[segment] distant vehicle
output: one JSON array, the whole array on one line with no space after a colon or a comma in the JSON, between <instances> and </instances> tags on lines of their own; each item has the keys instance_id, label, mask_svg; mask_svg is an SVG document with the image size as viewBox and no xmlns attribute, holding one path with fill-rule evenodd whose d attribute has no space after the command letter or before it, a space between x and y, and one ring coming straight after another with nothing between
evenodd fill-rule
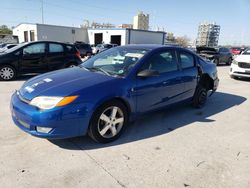
<instances>
[{"instance_id":1,"label":"distant vehicle","mask_svg":"<svg viewBox=\"0 0 250 188\"><path fill-rule=\"evenodd\" d=\"M7 50L0 54L0 80L6 80L6 81L15 79L17 75L21 74L30 73L42 73L68 67L76 66L82 63L80 56L80 52L76 49L74 45L69 44L50 41L38 41L40 42L23 43L19 45Z\"/></svg>"},{"instance_id":2,"label":"distant vehicle","mask_svg":"<svg viewBox=\"0 0 250 188\"><path fill-rule=\"evenodd\" d=\"M98 44L98 46L97 44L95 48L94 46L93 53L96 54L105 50L118 46L117 44Z\"/></svg>"},{"instance_id":3,"label":"distant vehicle","mask_svg":"<svg viewBox=\"0 0 250 188\"><path fill-rule=\"evenodd\" d=\"M210 47L197 47L196 50L197 54L198 54L203 57L213 62L217 65L221 64L222 63L226 63L224 64L230 65L232 62L233 56L230 50L231 49L225 48L223 47L218 49L218 50L214 48Z\"/></svg>"},{"instance_id":4,"label":"distant vehicle","mask_svg":"<svg viewBox=\"0 0 250 188\"><path fill-rule=\"evenodd\" d=\"M229 75L230 73L231 78L245 77L250 78L250 48L247 48L247 49L240 54L240 55L233 59L230 70Z\"/></svg>"},{"instance_id":5,"label":"distant vehicle","mask_svg":"<svg viewBox=\"0 0 250 188\"><path fill-rule=\"evenodd\" d=\"M140 115L162 109L181 102L191 102L194 106L200 108L206 104L208 90L213 92L217 89L219 80L217 76L217 72L216 65L210 62L205 61L194 53L183 48L169 46L155 45L129 45L109 49L100 53L89 59L81 65L77 67L45 74L33 78L24 83L22 87L12 95L10 107L13 121L22 130L34 136L51 139L56 138L66 138L80 136L88 134L97 142L106 143L116 140L122 133L130 121L134 120ZM114 64L113 59L118 55L119 63Z\"/></svg>"},{"instance_id":6,"label":"distant vehicle","mask_svg":"<svg viewBox=\"0 0 250 188\"><path fill-rule=\"evenodd\" d=\"M5 51L18 45L19 44L7 44L2 48L0 48L0 53L3 53Z\"/></svg>"},{"instance_id":7,"label":"distant vehicle","mask_svg":"<svg viewBox=\"0 0 250 188\"><path fill-rule=\"evenodd\" d=\"M91 56L92 54L92 49L90 45L86 43L77 42L74 44L79 51L80 52L80 56L83 58L86 56Z\"/></svg>"},{"instance_id":8,"label":"distant vehicle","mask_svg":"<svg viewBox=\"0 0 250 188\"><path fill-rule=\"evenodd\" d=\"M232 47L231 49L231 53L234 55L240 55L241 53L242 52L248 48L242 47Z\"/></svg>"}]
</instances>

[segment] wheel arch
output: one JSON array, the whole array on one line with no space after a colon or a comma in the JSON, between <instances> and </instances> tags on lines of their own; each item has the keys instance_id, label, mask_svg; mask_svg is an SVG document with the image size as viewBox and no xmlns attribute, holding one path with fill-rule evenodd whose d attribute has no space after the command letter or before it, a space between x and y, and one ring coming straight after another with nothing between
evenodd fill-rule
<instances>
[{"instance_id":1,"label":"wheel arch","mask_svg":"<svg viewBox=\"0 0 250 188\"><path fill-rule=\"evenodd\" d=\"M207 89L208 90L209 90L213 89L214 81L209 75L210 74L204 73L206 74L202 74L200 80L199 81L199 85L200 85Z\"/></svg>"}]
</instances>

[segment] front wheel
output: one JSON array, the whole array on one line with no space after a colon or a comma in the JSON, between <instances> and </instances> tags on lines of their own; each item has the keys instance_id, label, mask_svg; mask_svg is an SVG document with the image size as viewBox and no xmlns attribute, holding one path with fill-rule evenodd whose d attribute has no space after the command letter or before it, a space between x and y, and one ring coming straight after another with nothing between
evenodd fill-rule
<instances>
[{"instance_id":1,"label":"front wheel","mask_svg":"<svg viewBox=\"0 0 250 188\"><path fill-rule=\"evenodd\" d=\"M126 107L119 101L115 100L106 103L99 107L93 115L92 119L91 120L89 128L88 133L91 138L97 142L104 143L112 142L113 141L117 139L121 134L123 130L126 126L128 121L128 113Z\"/></svg>"},{"instance_id":2,"label":"front wheel","mask_svg":"<svg viewBox=\"0 0 250 188\"><path fill-rule=\"evenodd\" d=\"M206 102L207 98L207 92L206 88L205 88L202 86L198 86L196 89L193 99L193 106L197 108L200 108L204 106Z\"/></svg>"},{"instance_id":3,"label":"front wheel","mask_svg":"<svg viewBox=\"0 0 250 188\"><path fill-rule=\"evenodd\" d=\"M2 65L4 66L0 66L0 80L8 81L13 80L16 76L16 71L12 66L6 65Z\"/></svg>"}]
</instances>

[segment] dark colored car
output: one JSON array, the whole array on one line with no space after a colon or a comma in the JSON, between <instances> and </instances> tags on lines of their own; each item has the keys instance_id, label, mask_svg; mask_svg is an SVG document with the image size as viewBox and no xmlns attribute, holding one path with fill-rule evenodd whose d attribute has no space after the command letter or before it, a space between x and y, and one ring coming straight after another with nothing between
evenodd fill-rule
<instances>
[{"instance_id":1,"label":"dark colored car","mask_svg":"<svg viewBox=\"0 0 250 188\"><path fill-rule=\"evenodd\" d=\"M116 44L99 44L97 45L95 46L97 47L94 47L93 53L96 54L100 52L104 51L111 48L119 46Z\"/></svg>"},{"instance_id":2,"label":"dark colored car","mask_svg":"<svg viewBox=\"0 0 250 188\"><path fill-rule=\"evenodd\" d=\"M79 52L74 45L56 42L48 41L40 41L38 42L24 43L12 48L7 50L3 53L0 54L0 80L6 80L6 81L15 79L17 75L31 73L42 73L55 70L78 65L82 63Z\"/></svg>"},{"instance_id":3,"label":"dark colored car","mask_svg":"<svg viewBox=\"0 0 250 188\"><path fill-rule=\"evenodd\" d=\"M84 58L86 56L91 56L92 54L92 49L90 45L90 44L83 43L79 42L78 42L74 44L79 51L82 58Z\"/></svg>"},{"instance_id":4,"label":"dark colored car","mask_svg":"<svg viewBox=\"0 0 250 188\"><path fill-rule=\"evenodd\" d=\"M224 64L230 65L232 63L233 55L230 50L229 48L219 48L218 50L214 48L210 47L197 47L196 50L197 54L198 54L203 57L209 60L214 62L217 66L218 65L222 63L226 63Z\"/></svg>"},{"instance_id":5,"label":"dark colored car","mask_svg":"<svg viewBox=\"0 0 250 188\"><path fill-rule=\"evenodd\" d=\"M217 70L215 64L206 61L189 50L177 47L156 45L128 45L109 49L92 57L78 67L56 71L35 77L25 82L21 89L14 93L11 100L11 112L13 120L17 126L26 132L37 137L48 138L64 138L84 135L88 133L94 140L103 143L113 141L119 137L129 121L133 121L140 115L164 108L171 105L182 102L192 102L195 107L201 107L205 104L208 90L216 91L218 84ZM113 60L118 57L123 60L118 63Z\"/></svg>"}]
</instances>

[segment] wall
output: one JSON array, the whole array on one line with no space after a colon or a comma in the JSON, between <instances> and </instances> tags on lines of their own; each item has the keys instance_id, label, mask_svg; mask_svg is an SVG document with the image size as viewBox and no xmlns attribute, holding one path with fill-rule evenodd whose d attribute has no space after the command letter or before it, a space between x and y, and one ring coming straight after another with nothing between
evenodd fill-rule
<instances>
[{"instance_id":1,"label":"wall","mask_svg":"<svg viewBox=\"0 0 250 188\"><path fill-rule=\"evenodd\" d=\"M41 24L37 24L37 32L38 40L50 40L64 42L73 43L76 41L81 41L87 43L89 42L87 30L83 28L68 27L60 26L49 25ZM74 32L76 33L72 33L72 30L76 31Z\"/></svg>"},{"instance_id":2,"label":"wall","mask_svg":"<svg viewBox=\"0 0 250 188\"><path fill-rule=\"evenodd\" d=\"M106 43L110 43L111 37L111 35L121 35L121 45L125 45L126 43L126 29L90 29L88 30L89 40L90 44L94 44L95 42L94 38L96 37L94 37L95 35L93 34L98 33L103 33L103 42Z\"/></svg>"},{"instance_id":3,"label":"wall","mask_svg":"<svg viewBox=\"0 0 250 188\"><path fill-rule=\"evenodd\" d=\"M35 24L21 24L19 25L13 29L13 35L14 35L18 36L19 42L20 43L25 42L24 37L24 31L28 31L28 43L30 40L30 31L33 30L34 32L35 42L37 39L37 25Z\"/></svg>"},{"instance_id":4,"label":"wall","mask_svg":"<svg viewBox=\"0 0 250 188\"><path fill-rule=\"evenodd\" d=\"M145 31L141 30L128 30L129 33L130 31L130 37L128 37L128 39L127 43L130 44L164 44L165 34L166 33L160 32Z\"/></svg>"}]
</instances>

